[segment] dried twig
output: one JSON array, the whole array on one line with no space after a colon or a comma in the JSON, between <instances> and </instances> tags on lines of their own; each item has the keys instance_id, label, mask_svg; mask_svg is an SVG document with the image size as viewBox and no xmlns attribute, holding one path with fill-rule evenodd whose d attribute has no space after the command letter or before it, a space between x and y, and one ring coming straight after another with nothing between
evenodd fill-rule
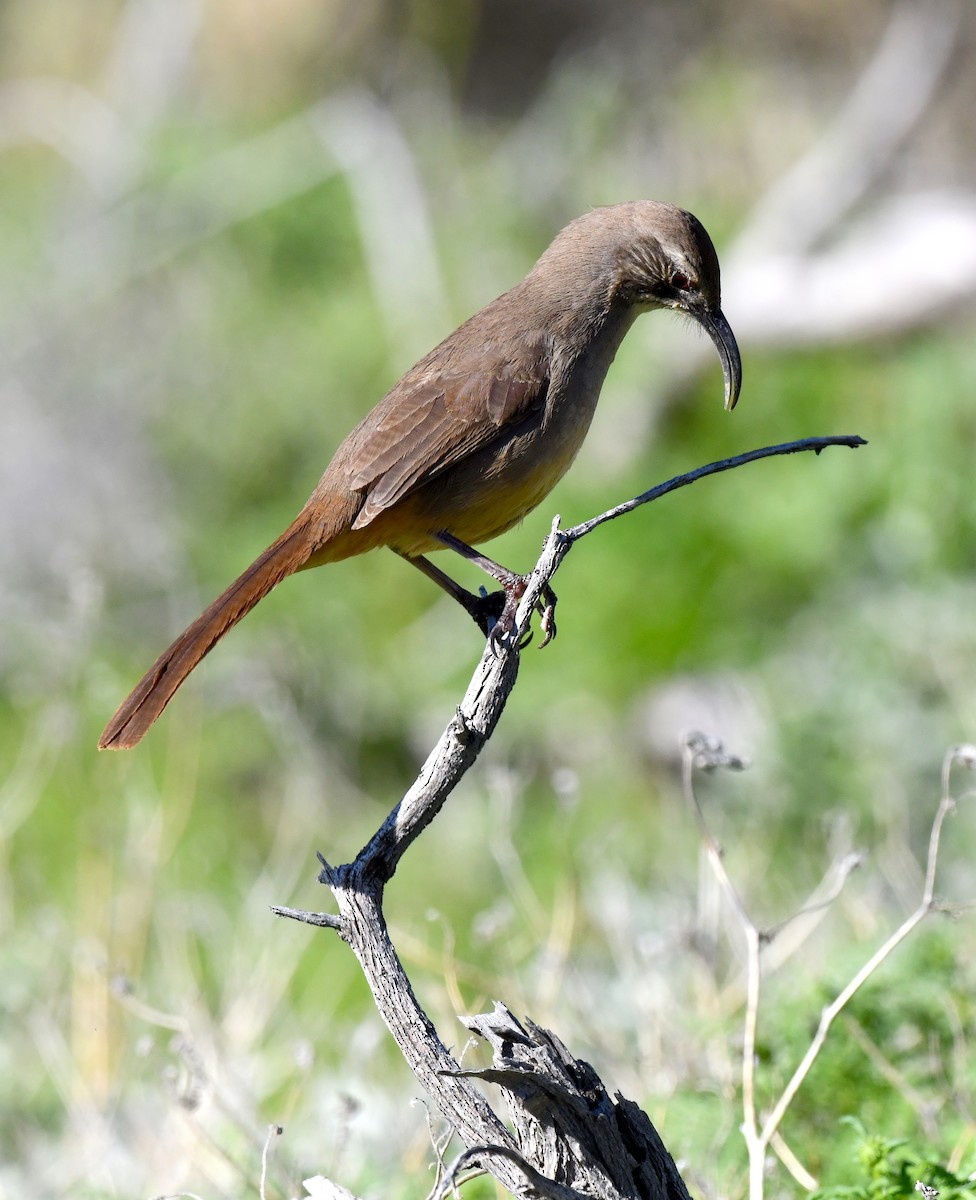
<instances>
[{"instance_id":1,"label":"dried twig","mask_svg":"<svg viewBox=\"0 0 976 1200\"><path fill-rule=\"evenodd\" d=\"M274 1140L283 1134L283 1128L275 1123L268 1127L267 1136L263 1147L261 1159L261 1171L259 1189L260 1200L266 1200L267 1173Z\"/></svg>"},{"instance_id":2,"label":"dried twig","mask_svg":"<svg viewBox=\"0 0 976 1200\"><path fill-rule=\"evenodd\" d=\"M563 536L571 542L575 542L601 525L646 504L708 476L727 471L764 458L811 451L818 455L826 448L832 446L842 446L855 449L868 443L858 435L839 435L837 436L813 437L756 449L736 456L711 463L673 478L585 522L579 524L564 532Z\"/></svg>"},{"instance_id":3,"label":"dried twig","mask_svg":"<svg viewBox=\"0 0 976 1200\"><path fill-rule=\"evenodd\" d=\"M442 1200L454 1186L461 1171L472 1163L494 1158L506 1159L514 1163L523 1174L529 1187L528 1194L558 1200L589 1200L584 1195L573 1189L557 1184L543 1176L518 1153L505 1146L485 1144L469 1147L458 1156L448 1169L443 1180L431 1195L430 1200Z\"/></svg>"},{"instance_id":4,"label":"dried twig","mask_svg":"<svg viewBox=\"0 0 976 1200\"><path fill-rule=\"evenodd\" d=\"M849 982L822 1011L818 1027L808 1049L772 1109L760 1125L756 1110L755 1089L756 1046L761 982L761 949L776 934L761 930L753 923L722 861L721 850L708 829L692 784L695 769L741 768L741 761L725 753L720 744L697 734L687 738L683 758L684 793L701 832L706 857L743 932L747 951L747 997L744 1024L742 1076L744 1118L742 1128L749 1156L750 1200L761 1200L763 1193L763 1171L766 1153L771 1146L780 1153L777 1137L781 1122L824 1045L834 1021L865 982L929 913L941 907L935 898L935 882L943 823L957 803L950 793L951 769L956 763L976 770L976 745L952 746L943 760L941 800L931 828L923 894L916 909L855 974ZM783 1160L796 1178L799 1165L791 1155Z\"/></svg>"}]
</instances>

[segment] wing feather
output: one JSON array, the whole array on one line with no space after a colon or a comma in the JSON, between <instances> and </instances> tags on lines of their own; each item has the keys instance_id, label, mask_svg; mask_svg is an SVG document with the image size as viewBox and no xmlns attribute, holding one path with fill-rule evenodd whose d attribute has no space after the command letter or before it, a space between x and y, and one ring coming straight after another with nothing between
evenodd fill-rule
<instances>
[{"instance_id":1,"label":"wing feather","mask_svg":"<svg viewBox=\"0 0 976 1200\"><path fill-rule=\"evenodd\" d=\"M544 409L549 382L549 356L542 338L525 339L517 357L499 355L488 369L484 349L469 371L455 361L448 372L415 371L406 375L356 432L358 440L349 470L350 487L365 494L365 503L352 527L361 528L416 488L463 459L478 452L505 435L513 425Z\"/></svg>"}]
</instances>

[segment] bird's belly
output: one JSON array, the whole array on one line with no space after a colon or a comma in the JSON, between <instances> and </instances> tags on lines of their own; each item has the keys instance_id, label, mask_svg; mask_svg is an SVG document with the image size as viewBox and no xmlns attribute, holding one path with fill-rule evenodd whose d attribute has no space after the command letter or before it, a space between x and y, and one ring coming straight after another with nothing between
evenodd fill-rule
<instances>
[{"instance_id":1,"label":"bird's belly","mask_svg":"<svg viewBox=\"0 0 976 1200\"><path fill-rule=\"evenodd\" d=\"M492 447L453 466L395 506L414 510L402 525L403 536L390 542L397 550L412 557L442 546L433 535L444 529L471 546L490 540L516 525L547 496L571 464L587 432L590 414L570 414L579 418L549 423L510 437L504 445Z\"/></svg>"}]
</instances>

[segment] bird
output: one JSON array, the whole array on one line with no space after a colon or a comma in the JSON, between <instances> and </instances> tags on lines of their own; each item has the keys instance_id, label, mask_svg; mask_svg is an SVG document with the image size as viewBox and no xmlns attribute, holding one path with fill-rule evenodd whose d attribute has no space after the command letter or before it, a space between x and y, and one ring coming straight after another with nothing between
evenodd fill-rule
<instances>
[{"instance_id":1,"label":"bird","mask_svg":"<svg viewBox=\"0 0 976 1200\"><path fill-rule=\"evenodd\" d=\"M725 407L731 411L739 396L742 374L738 345L721 308L720 263L708 233L696 216L667 202L639 200L592 209L563 227L523 280L473 315L411 368L340 444L315 489L293 522L157 659L108 722L98 749L129 749L142 739L189 674L214 645L281 581L294 573L388 546L456 598L489 636L511 626L524 579L474 549L516 525L546 497L570 466L588 430L608 370L622 340L640 313L668 309L692 318L714 342L723 370ZM457 551L501 583L503 591L476 597L425 557L444 547Z\"/></svg>"}]
</instances>

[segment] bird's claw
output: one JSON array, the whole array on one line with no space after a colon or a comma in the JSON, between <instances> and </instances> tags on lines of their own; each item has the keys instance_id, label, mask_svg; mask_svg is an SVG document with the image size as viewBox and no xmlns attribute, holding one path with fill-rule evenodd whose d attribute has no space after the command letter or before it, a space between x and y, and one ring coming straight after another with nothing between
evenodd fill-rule
<instances>
[{"instance_id":1,"label":"bird's claw","mask_svg":"<svg viewBox=\"0 0 976 1200\"><path fill-rule=\"evenodd\" d=\"M518 603L525 589L526 581L525 577L519 577L502 593L494 593L490 599L504 595L505 599L504 606L489 626L488 639L493 653L497 658L504 644L509 642L515 631L515 620ZM544 590L543 595L533 608L540 615L543 638L539 645L540 649L550 644L557 632L554 616L557 597L548 584ZM519 651L525 649L533 639L533 630L527 629L514 647Z\"/></svg>"},{"instance_id":2,"label":"bird's claw","mask_svg":"<svg viewBox=\"0 0 976 1200\"><path fill-rule=\"evenodd\" d=\"M515 619L520 592L513 590L506 589L504 593L505 601L503 608L491 625L488 634L488 642L494 656L497 657L501 654L502 648L510 643L515 632ZM527 642L524 636L514 648L521 650ZM531 638L531 630L527 636Z\"/></svg>"},{"instance_id":3,"label":"bird's claw","mask_svg":"<svg viewBox=\"0 0 976 1200\"><path fill-rule=\"evenodd\" d=\"M544 636L539 646L540 650L548 645L556 636L557 628L554 616L556 601L555 594L550 592L546 603L541 609L541 628Z\"/></svg>"}]
</instances>

